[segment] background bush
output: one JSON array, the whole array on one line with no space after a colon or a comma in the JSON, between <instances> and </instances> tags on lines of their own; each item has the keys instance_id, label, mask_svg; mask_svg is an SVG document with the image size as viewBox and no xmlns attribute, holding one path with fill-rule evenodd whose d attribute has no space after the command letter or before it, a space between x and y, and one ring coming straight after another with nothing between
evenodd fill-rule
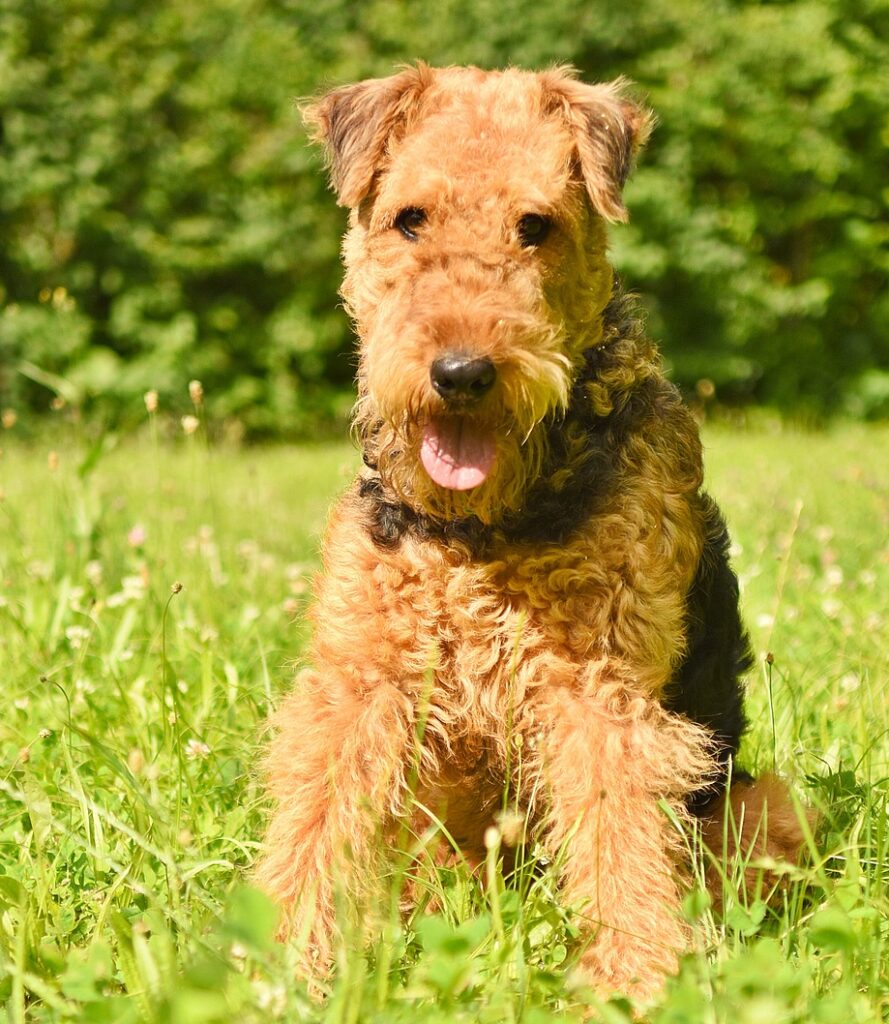
<instances>
[{"instance_id":1,"label":"background bush","mask_svg":"<svg viewBox=\"0 0 889 1024\"><path fill-rule=\"evenodd\" d=\"M336 306L338 239L345 217L325 190L317 156L306 149L293 98L332 84L388 72L399 62L543 65L571 61L592 81L627 73L656 108L661 124L628 190L633 224L614 233L615 258L630 283L642 293L677 380L687 389L711 380L724 401L757 400L808 413L881 414L889 409L889 75L889 4L884 0L791 0L781 3L705 2L701 0L555 0L315 0L69 0L0 0L0 407L46 409L54 395L110 416L140 414L142 392L157 387L165 404L186 403L186 380L202 378L213 415L237 418L251 433L302 432L348 408L353 362L346 318Z\"/></svg>"}]
</instances>

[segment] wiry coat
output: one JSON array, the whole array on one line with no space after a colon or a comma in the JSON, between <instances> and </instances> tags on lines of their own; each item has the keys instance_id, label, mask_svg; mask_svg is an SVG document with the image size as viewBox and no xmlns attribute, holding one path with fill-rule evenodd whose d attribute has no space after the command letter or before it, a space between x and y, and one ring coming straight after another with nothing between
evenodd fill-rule
<instances>
[{"instance_id":1,"label":"wiry coat","mask_svg":"<svg viewBox=\"0 0 889 1024\"><path fill-rule=\"evenodd\" d=\"M267 768L276 805L258 878L288 909L288 927L309 932L311 949L322 964L330 958L336 877L350 887L375 869L373 833L409 812L411 766L418 765L417 798L440 815L454 839L477 856L506 784L553 854L565 846L563 896L588 916L591 941L583 962L603 986L652 990L688 939L679 916L678 834L659 805L667 800L677 817L707 811L744 726L739 678L749 659L722 518L704 493L698 431L617 284L606 256L605 221L626 217L620 194L632 155L648 131L648 113L624 98L621 85L586 86L559 70L539 74L417 67L392 77L338 89L309 108L308 117L328 149L339 199L354 210L344 248L347 271L343 293L362 343L356 428L367 466L330 516L317 590L311 663L277 714ZM420 451L429 422L458 415L465 430L496 442L496 462L481 484L464 490L442 487L424 471ZM455 349L496 367L496 385L483 401L456 412L430 384L430 363ZM784 798L770 782L770 800L786 804L771 849L787 853L799 842ZM516 227L529 212L550 225L545 241L528 247ZM399 228L405 210L422 213L415 235ZM750 784L745 791L751 820L762 809Z\"/></svg>"}]
</instances>

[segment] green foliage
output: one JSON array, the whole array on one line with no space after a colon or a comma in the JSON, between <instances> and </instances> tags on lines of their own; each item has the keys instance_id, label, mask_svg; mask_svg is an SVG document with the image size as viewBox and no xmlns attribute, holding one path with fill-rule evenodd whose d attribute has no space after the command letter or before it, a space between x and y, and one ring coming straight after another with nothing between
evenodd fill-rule
<instances>
[{"instance_id":1,"label":"green foliage","mask_svg":"<svg viewBox=\"0 0 889 1024\"><path fill-rule=\"evenodd\" d=\"M196 376L206 384L212 416L238 418L252 433L305 431L325 413L344 414L352 366L348 325L336 305L338 239L345 220L324 187L319 162L306 148L293 99L327 85L390 72L398 62L544 65L571 61L591 80L629 74L659 114L660 125L628 191L633 223L614 232L615 257L631 285L642 292L677 379L688 389L705 379L723 400L757 399L790 408L868 416L886 415L889 365L889 199L884 172L889 162L889 6L885 0L790 0L768 3L691 0L644 0L620 7L602 0L363 0L161 0L157 3L76 0L61 11L52 0L0 0L0 406L45 408L53 390L70 402L133 416L143 392L156 387L167 405L184 403L184 382Z\"/></svg>"},{"instance_id":2,"label":"green foliage","mask_svg":"<svg viewBox=\"0 0 889 1024\"><path fill-rule=\"evenodd\" d=\"M393 856L392 893L342 943L335 972L319 1002L296 977L297 948L273 942L277 910L247 883L267 811L258 768L264 721L287 687L306 632L305 610L329 498L354 468L356 455L343 445L298 449L208 448L200 430L175 447L149 438L85 443L76 433L28 447L6 436L0 466L0 650L4 699L0 740L0 1001L10 1024L268 1024L503 1024L553 1024L586 1018L601 1024L628 1024L634 1019L624 999L602 1004L576 974L578 919L559 902L553 869L533 871L525 859L507 885L493 841L481 872L435 864L428 836L406 838L421 863ZM730 519L746 611L761 666L749 678L750 733L742 750L744 767L794 774L798 794L822 814L815 854L803 869L789 869L775 901L743 898L736 884L744 865L728 865L724 915L698 890L682 906L698 941L646 1019L655 1024L878 1024L889 1010L889 764L886 627L889 617L889 561L884 540L887 429L857 427L815 437L788 432L706 433L711 481ZM409 869L422 901L417 913L401 916L398 897Z\"/></svg>"}]
</instances>

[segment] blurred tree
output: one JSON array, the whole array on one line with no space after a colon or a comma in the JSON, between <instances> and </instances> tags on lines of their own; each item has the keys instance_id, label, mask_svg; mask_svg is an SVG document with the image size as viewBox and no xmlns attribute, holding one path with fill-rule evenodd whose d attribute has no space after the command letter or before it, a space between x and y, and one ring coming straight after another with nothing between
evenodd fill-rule
<instances>
[{"instance_id":1,"label":"blurred tree","mask_svg":"<svg viewBox=\"0 0 889 1024\"><path fill-rule=\"evenodd\" d=\"M889 409L889 159L889 2L883 0L788 0L776 3L705 0L641 0L619 9L604 0L409 0L156 0L74 0L61 8L51 0L0 0L0 405L26 403L45 408L53 391L80 405L135 412L148 387L185 402L188 378L204 380L212 415L238 417L253 434L307 432L329 412L343 413L353 366L347 322L336 306L338 240L345 218L325 191L317 157L305 148L293 99L321 87L390 71L395 64L421 57L433 63L540 66L570 61L591 81L627 73L655 108L662 121L628 191L633 224L614 233L615 258L631 285L641 291L679 383L692 388L703 377L724 400L761 400L787 408L874 414Z\"/></svg>"}]
</instances>

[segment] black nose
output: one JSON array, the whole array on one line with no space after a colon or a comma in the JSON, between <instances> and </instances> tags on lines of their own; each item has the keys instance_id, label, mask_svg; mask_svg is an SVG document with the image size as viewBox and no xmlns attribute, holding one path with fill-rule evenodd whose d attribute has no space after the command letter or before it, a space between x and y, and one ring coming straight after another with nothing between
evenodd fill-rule
<instances>
[{"instance_id":1,"label":"black nose","mask_svg":"<svg viewBox=\"0 0 889 1024\"><path fill-rule=\"evenodd\" d=\"M430 375L433 388L444 399L449 401L466 402L477 400L490 390L495 380L496 372L493 362L486 358L472 358L457 354L448 354L437 359L431 364Z\"/></svg>"}]
</instances>

